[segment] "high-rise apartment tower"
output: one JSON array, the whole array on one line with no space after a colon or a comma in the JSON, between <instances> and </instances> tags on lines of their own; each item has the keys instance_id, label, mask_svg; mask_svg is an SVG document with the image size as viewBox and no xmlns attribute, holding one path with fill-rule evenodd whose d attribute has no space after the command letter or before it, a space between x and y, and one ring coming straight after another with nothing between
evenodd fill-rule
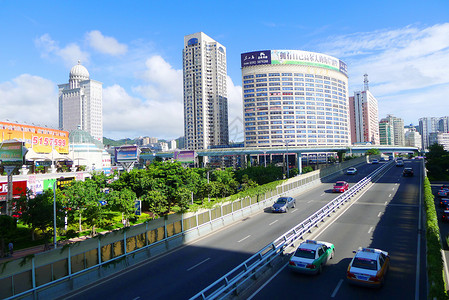
<instances>
[{"instance_id":1,"label":"high-rise apartment tower","mask_svg":"<svg viewBox=\"0 0 449 300\"><path fill-rule=\"evenodd\" d=\"M185 148L190 150L201 149L206 149L211 146L218 145L227 145L229 140L228 123L227 79L226 48L222 45L205 34L201 32L184 36L183 61L183 83L184 105L184 116Z\"/></svg>"},{"instance_id":2,"label":"high-rise apartment tower","mask_svg":"<svg viewBox=\"0 0 449 300\"><path fill-rule=\"evenodd\" d=\"M364 90L354 92L354 96L349 98L350 121L351 131L351 143L371 143L374 145L380 145L378 113L378 104L377 100L369 90L368 81L368 75L364 74Z\"/></svg>"}]
</instances>

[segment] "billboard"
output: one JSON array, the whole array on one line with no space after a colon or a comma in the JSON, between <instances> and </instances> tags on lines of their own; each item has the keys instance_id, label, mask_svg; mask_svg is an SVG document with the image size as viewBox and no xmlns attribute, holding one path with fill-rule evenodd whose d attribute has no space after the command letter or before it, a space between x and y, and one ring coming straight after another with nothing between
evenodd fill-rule
<instances>
[{"instance_id":1,"label":"billboard","mask_svg":"<svg viewBox=\"0 0 449 300\"><path fill-rule=\"evenodd\" d=\"M67 177L65 178L60 178L56 180L56 186L59 190L63 190L72 184L72 181L76 179L73 177Z\"/></svg>"},{"instance_id":2,"label":"billboard","mask_svg":"<svg viewBox=\"0 0 449 300\"><path fill-rule=\"evenodd\" d=\"M182 151L176 151L174 154L174 159L182 163L194 163L195 157L195 151L190 151L184 150Z\"/></svg>"},{"instance_id":3,"label":"billboard","mask_svg":"<svg viewBox=\"0 0 449 300\"><path fill-rule=\"evenodd\" d=\"M23 163L23 159L25 154L23 146L23 143L19 141L8 141L0 144L0 163L3 165L22 165Z\"/></svg>"},{"instance_id":4,"label":"billboard","mask_svg":"<svg viewBox=\"0 0 449 300\"><path fill-rule=\"evenodd\" d=\"M265 64L280 65L304 65L308 66L321 67L338 71L348 76L346 63L334 57L324 54L298 50L265 50L261 51L251 52L241 54L241 68L246 67Z\"/></svg>"},{"instance_id":5,"label":"billboard","mask_svg":"<svg viewBox=\"0 0 449 300\"><path fill-rule=\"evenodd\" d=\"M140 152L140 149L135 145L126 145L124 146L116 147L115 150L115 160L117 163L124 162L134 162L138 161Z\"/></svg>"},{"instance_id":6,"label":"billboard","mask_svg":"<svg viewBox=\"0 0 449 300\"><path fill-rule=\"evenodd\" d=\"M27 181L25 180L23 181L14 181L13 184L13 197L18 199L21 195L26 193L27 187ZM0 201L6 201L8 190L8 183L6 182L0 182Z\"/></svg>"},{"instance_id":7,"label":"billboard","mask_svg":"<svg viewBox=\"0 0 449 300\"><path fill-rule=\"evenodd\" d=\"M271 64L271 51L269 50L265 50L261 51L251 52L241 54L241 67L247 67L256 65L267 64Z\"/></svg>"},{"instance_id":8,"label":"billboard","mask_svg":"<svg viewBox=\"0 0 449 300\"><path fill-rule=\"evenodd\" d=\"M29 149L31 148L37 153L43 153L47 154L51 152L53 148L60 154L69 154L69 135L68 131L65 131L43 127L21 124L5 122L0 122L0 141L15 139L25 143L25 147Z\"/></svg>"}]
</instances>

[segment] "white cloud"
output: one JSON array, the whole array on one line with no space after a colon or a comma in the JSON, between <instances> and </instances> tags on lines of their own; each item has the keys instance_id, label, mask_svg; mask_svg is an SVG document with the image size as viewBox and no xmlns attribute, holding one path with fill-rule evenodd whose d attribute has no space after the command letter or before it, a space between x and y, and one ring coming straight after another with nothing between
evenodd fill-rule
<instances>
[{"instance_id":1,"label":"white cloud","mask_svg":"<svg viewBox=\"0 0 449 300\"><path fill-rule=\"evenodd\" d=\"M56 56L62 59L66 67L71 67L76 64L77 60L81 60L84 64L88 62L90 57L88 53L81 50L81 49L76 43L71 43L64 47L63 48L59 47L58 43L51 38L49 34L45 34L35 40L35 44L41 51L41 56L48 59L52 59L53 56Z\"/></svg>"},{"instance_id":2,"label":"white cloud","mask_svg":"<svg viewBox=\"0 0 449 300\"><path fill-rule=\"evenodd\" d=\"M49 80L40 77L27 74L23 74L9 81L0 83L0 120L4 120L17 121L21 123L25 122L29 124L33 123L47 126L53 128L58 128L58 96L55 84Z\"/></svg>"},{"instance_id":3,"label":"white cloud","mask_svg":"<svg viewBox=\"0 0 449 300\"><path fill-rule=\"evenodd\" d=\"M87 33L86 38L90 46L99 52L105 54L113 55L113 56L117 55L121 55L126 53L128 49L127 45L119 43L115 38L111 37L107 37L103 35L100 31L96 30Z\"/></svg>"},{"instance_id":4,"label":"white cloud","mask_svg":"<svg viewBox=\"0 0 449 300\"><path fill-rule=\"evenodd\" d=\"M350 95L353 91L363 89L363 74L368 73L370 82L370 89L379 101L380 118L384 117L386 113L392 113L398 115L407 110L403 117L406 123L412 123L417 124L419 118L424 116L435 115L435 108L440 108L441 115L446 115L449 107L447 100L447 93L443 92L442 85L447 85L449 81L447 74L449 67L449 23L444 23L425 28L420 28L412 26L394 30L377 31L369 33L359 33L346 36L338 37L322 46L325 52L335 56L347 62L350 79Z\"/></svg>"},{"instance_id":5,"label":"white cloud","mask_svg":"<svg viewBox=\"0 0 449 300\"><path fill-rule=\"evenodd\" d=\"M107 87L103 90L103 107L104 129L106 137L114 138L135 137L140 135L164 138L177 138L183 135L183 110L182 103L174 101L170 102L166 102L155 100L143 100L133 97L126 92L124 88L118 85Z\"/></svg>"},{"instance_id":6,"label":"white cloud","mask_svg":"<svg viewBox=\"0 0 449 300\"><path fill-rule=\"evenodd\" d=\"M153 136L161 138L176 138L184 135L183 81L182 70L176 70L160 56L156 55L147 59L145 63L146 69L137 76L143 80L143 84L133 87L132 91L138 94L140 98L131 96L122 86L114 85L104 89L103 97L104 129L106 137L117 138L143 136ZM228 77L227 83L228 93L228 116L230 136L230 140L237 141L243 141L243 135L241 86L234 86L232 79Z\"/></svg>"},{"instance_id":7,"label":"white cloud","mask_svg":"<svg viewBox=\"0 0 449 300\"><path fill-rule=\"evenodd\" d=\"M243 114L242 88L241 86L235 86L231 78L228 75L227 80L228 108L228 113L229 135L229 140L236 142L243 141L244 137L243 132L243 122L242 118Z\"/></svg>"},{"instance_id":8,"label":"white cloud","mask_svg":"<svg viewBox=\"0 0 449 300\"><path fill-rule=\"evenodd\" d=\"M170 101L175 101L182 104L183 98L183 71L175 69L159 55L155 55L146 60L145 64L146 68L139 76L145 83L145 85L136 86L134 90L142 95L147 99L156 99Z\"/></svg>"}]
</instances>

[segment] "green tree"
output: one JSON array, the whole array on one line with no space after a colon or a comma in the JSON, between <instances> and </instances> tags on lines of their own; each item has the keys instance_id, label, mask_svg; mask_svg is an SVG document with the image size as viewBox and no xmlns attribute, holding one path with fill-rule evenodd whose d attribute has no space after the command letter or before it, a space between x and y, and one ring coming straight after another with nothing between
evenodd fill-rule
<instances>
[{"instance_id":1,"label":"green tree","mask_svg":"<svg viewBox=\"0 0 449 300\"><path fill-rule=\"evenodd\" d=\"M101 226L104 220L104 214L105 210L104 206L99 203L104 198L104 194L100 188L96 185L94 181L88 179L84 182L85 204L85 217L86 217L85 221L87 225L91 227L91 233L94 237L96 234L96 227Z\"/></svg>"},{"instance_id":2,"label":"green tree","mask_svg":"<svg viewBox=\"0 0 449 300\"><path fill-rule=\"evenodd\" d=\"M47 189L41 194L36 195L34 198L27 198L27 205L25 210L22 214L21 220L26 224L32 229L32 240L36 239L35 238L35 231L39 230L42 232L46 245L52 233L54 213L53 207L54 195L52 189ZM60 201L56 201L56 210L59 215L62 207Z\"/></svg>"},{"instance_id":3,"label":"green tree","mask_svg":"<svg viewBox=\"0 0 449 300\"><path fill-rule=\"evenodd\" d=\"M426 155L427 162L426 163L426 167L428 171L428 177L432 180L449 180L449 152L445 150L443 146L439 144L434 144L429 147L429 151Z\"/></svg>"},{"instance_id":4,"label":"green tree","mask_svg":"<svg viewBox=\"0 0 449 300\"><path fill-rule=\"evenodd\" d=\"M168 212L169 208L168 203L166 196L166 195L161 192L156 190L152 190L147 193L142 197L142 201L146 202L148 204L150 213L153 219L157 218Z\"/></svg>"},{"instance_id":5,"label":"green tree","mask_svg":"<svg viewBox=\"0 0 449 300\"><path fill-rule=\"evenodd\" d=\"M372 148L366 151L366 155L380 155L380 150L376 148Z\"/></svg>"},{"instance_id":6,"label":"green tree","mask_svg":"<svg viewBox=\"0 0 449 300\"><path fill-rule=\"evenodd\" d=\"M78 224L80 233L82 230L82 218L84 213L87 208L87 197L86 192L85 185L83 181L73 181L70 186L68 186L64 191L66 196L65 198L64 205L70 215L78 219Z\"/></svg>"},{"instance_id":7,"label":"green tree","mask_svg":"<svg viewBox=\"0 0 449 300\"><path fill-rule=\"evenodd\" d=\"M0 228L1 252L0 257L4 257L6 253L6 246L5 239L7 239L13 236L14 232L16 229L17 225L16 221L13 217L6 215L0 215Z\"/></svg>"},{"instance_id":8,"label":"green tree","mask_svg":"<svg viewBox=\"0 0 449 300\"><path fill-rule=\"evenodd\" d=\"M125 226L129 226L129 218L134 215L135 211L136 194L130 189L125 188L119 191L113 191L109 193L107 197L108 201L108 205L111 205L114 210L121 212L122 216L122 221Z\"/></svg>"}]
</instances>

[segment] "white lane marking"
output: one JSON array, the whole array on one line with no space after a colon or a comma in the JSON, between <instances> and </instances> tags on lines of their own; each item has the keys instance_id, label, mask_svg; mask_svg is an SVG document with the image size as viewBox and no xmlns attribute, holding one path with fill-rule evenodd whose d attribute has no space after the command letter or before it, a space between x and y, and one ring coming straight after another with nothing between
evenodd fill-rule
<instances>
[{"instance_id":1,"label":"white lane marking","mask_svg":"<svg viewBox=\"0 0 449 300\"><path fill-rule=\"evenodd\" d=\"M137 300L141 298L139 296L135 298L132 300Z\"/></svg>"},{"instance_id":2,"label":"white lane marking","mask_svg":"<svg viewBox=\"0 0 449 300\"><path fill-rule=\"evenodd\" d=\"M389 199L392 195L393 194L389 194L388 198L389 196Z\"/></svg>"},{"instance_id":3,"label":"white lane marking","mask_svg":"<svg viewBox=\"0 0 449 300\"><path fill-rule=\"evenodd\" d=\"M379 218L382 214L382 212L379 212L378 216Z\"/></svg>"},{"instance_id":4,"label":"white lane marking","mask_svg":"<svg viewBox=\"0 0 449 300\"><path fill-rule=\"evenodd\" d=\"M298 210L299 209L295 209L290 212L292 213Z\"/></svg>"},{"instance_id":5,"label":"white lane marking","mask_svg":"<svg viewBox=\"0 0 449 300\"><path fill-rule=\"evenodd\" d=\"M323 193L319 196L324 196L326 194L324 193Z\"/></svg>"},{"instance_id":6,"label":"white lane marking","mask_svg":"<svg viewBox=\"0 0 449 300\"><path fill-rule=\"evenodd\" d=\"M370 227L370 230L369 228L368 234L370 234L372 232L373 228L374 227Z\"/></svg>"},{"instance_id":7,"label":"white lane marking","mask_svg":"<svg viewBox=\"0 0 449 300\"><path fill-rule=\"evenodd\" d=\"M189 271L193 269L207 261L211 259L209 258L206 259L199 263L195 265L188 269L186 270Z\"/></svg>"},{"instance_id":8,"label":"white lane marking","mask_svg":"<svg viewBox=\"0 0 449 300\"><path fill-rule=\"evenodd\" d=\"M249 235L244 238L238 241L238 243L239 243L250 237L252 235Z\"/></svg>"},{"instance_id":9,"label":"white lane marking","mask_svg":"<svg viewBox=\"0 0 449 300\"><path fill-rule=\"evenodd\" d=\"M331 296L333 298L334 298L338 291L340 287L343 282L343 279L340 279L340 280L333 292Z\"/></svg>"},{"instance_id":10,"label":"white lane marking","mask_svg":"<svg viewBox=\"0 0 449 300\"><path fill-rule=\"evenodd\" d=\"M246 299L249 300L250 300L254 298L258 293L259 292L275 278L281 271L286 268L288 264L286 264L281 268L270 278L258 289L250 296Z\"/></svg>"},{"instance_id":11,"label":"white lane marking","mask_svg":"<svg viewBox=\"0 0 449 300\"><path fill-rule=\"evenodd\" d=\"M279 221L277 220L274 221L268 225L270 226Z\"/></svg>"},{"instance_id":12,"label":"white lane marking","mask_svg":"<svg viewBox=\"0 0 449 300\"><path fill-rule=\"evenodd\" d=\"M391 189L394 190L394 187Z\"/></svg>"},{"instance_id":13,"label":"white lane marking","mask_svg":"<svg viewBox=\"0 0 449 300\"><path fill-rule=\"evenodd\" d=\"M306 203L310 203L314 201L313 200L310 200Z\"/></svg>"},{"instance_id":14,"label":"white lane marking","mask_svg":"<svg viewBox=\"0 0 449 300\"><path fill-rule=\"evenodd\" d=\"M388 203L388 201L385 201L385 207Z\"/></svg>"}]
</instances>

